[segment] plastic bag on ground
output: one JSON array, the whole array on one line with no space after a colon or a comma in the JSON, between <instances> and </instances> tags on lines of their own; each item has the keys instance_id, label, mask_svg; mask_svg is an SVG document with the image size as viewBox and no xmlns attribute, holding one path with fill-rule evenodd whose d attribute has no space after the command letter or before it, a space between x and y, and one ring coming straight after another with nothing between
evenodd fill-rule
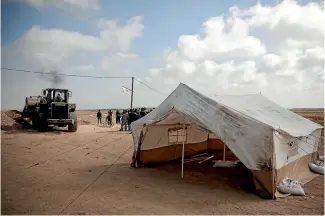
<instances>
[{"instance_id":1,"label":"plastic bag on ground","mask_svg":"<svg viewBox=\"0 0 325 216\"><path fill-rule=\"evenodd\" d=\"M284 194L288 194L300 196L304 196L305 194L304 190L299 182L288 178L286 178L281 181L280 182L277 187L278 191Z\"/></svg>"},{"instance_id":2,"label":"plastic bag on ground","mask_svg":"<svg viewBox=\"0 0 325 216\"><path fill-rule=\"evenodd\" d=\"M309 165L310 170L316 173L324 175L324 165L318 165L314 163L310 162Z\"/></svg>"}]
</instances>

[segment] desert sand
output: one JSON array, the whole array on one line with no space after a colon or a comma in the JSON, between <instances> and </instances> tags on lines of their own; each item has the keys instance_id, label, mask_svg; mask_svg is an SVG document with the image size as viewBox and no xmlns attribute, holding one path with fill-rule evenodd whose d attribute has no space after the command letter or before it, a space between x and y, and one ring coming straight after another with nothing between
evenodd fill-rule
<instances>
[{"instance_id":1,"label":"desert sand","mask_svg":"<svg viewBox=\"0 0 325 216\"><path fill-rule=\"evenodd\" d=\"M133 169L129 165L133 151L132 138L130 133L118 131L120 125L115 125L111 128L96 125L96 111L78 111L79 127L77 133L70 133L63 129L54 129L48 132L40 133L30 129L23 129L14 123L12 113L2 112L1 149L2 179L2 214L299 214L303 215L314 214L324 215L324 180L322 176L316 178L304 186L306 196L300 197L292 196L275 200L265 200L241 187L241 182L245 180L246 173L236 172L227 172L211 167L208 163L200 165L193 163L185 164L184 180L180 178L180 163L168 164L153 168L143 168Z\"/></svg>"}]
</instances>

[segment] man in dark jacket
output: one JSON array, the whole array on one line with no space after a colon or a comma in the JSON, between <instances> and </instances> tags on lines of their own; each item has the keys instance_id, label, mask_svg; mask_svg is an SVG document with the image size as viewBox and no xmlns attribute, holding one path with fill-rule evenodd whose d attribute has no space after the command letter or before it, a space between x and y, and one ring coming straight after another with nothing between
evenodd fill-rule
<instances>
[{"instance_id":1,"label":"man in dark jacket","mask_svg":"<svg viewBox=\"0 0 325 216\"><path fill-rule=\"evenodd\" d=\"M131 126L132 122L136 121L138 118L138 116L136 112L134 111L136 110L132 110L129 115L129 120L128 124L129 126L129 130L131 130Z\"/></svg>"},{"instance_id":2,"label":"man in dark jacket","mask_svg":"<svg viewBox=\"0 0 325 216\"><path fill-rule=\"evenodd\" d=\"M101 121L102 115L100 110L98 110L97 114L98 124L101 124Z\"/></svg>"},{"instance_id":3,"label":"man in dark jacket","mask_svg":"<svg viewBox=\"0 0 325 216\"><path fill-rule=\"evenodd\" d=\"M145 108L142 108L140 112L140 116L141 118L145 116L146 115Z\"/></svg>"},{"instance_id":4,"label":"man in dark jacket","mask_svg":"<svg viewBox=\"0 0 325 216\"><path fill-rule=\"evenodd\" d=\"M119 110L116 110L116 124L119 124L120 122L120 116L121 118Z\"/></svg>"},{"instance_id":5,"label":"man in dark jacket","mask_svg":"<svg viewBox=\"0 0 325 216\"><path fill-rule=\"evenodd\" d=\"M107 124L110 128L112 125L112 113L109 109L107 116Z\"/></svg>"}]
</instances>

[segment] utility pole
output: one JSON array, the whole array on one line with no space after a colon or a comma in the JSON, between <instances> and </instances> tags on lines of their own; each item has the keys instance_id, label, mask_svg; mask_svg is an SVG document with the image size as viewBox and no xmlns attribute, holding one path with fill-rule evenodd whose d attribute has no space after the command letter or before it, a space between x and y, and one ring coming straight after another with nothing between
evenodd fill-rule
<instances>
[{"instance_id":1,"label":"utility pole","mask_svg":"<svg viewBox=\"0 0 325 216\"><path fill-rule=\"evenodd\" d=\"M133 108L133 97L134 83L134 78L132 75L132 81L131 94L131 111Z\"/></svg>"}]
</instances>

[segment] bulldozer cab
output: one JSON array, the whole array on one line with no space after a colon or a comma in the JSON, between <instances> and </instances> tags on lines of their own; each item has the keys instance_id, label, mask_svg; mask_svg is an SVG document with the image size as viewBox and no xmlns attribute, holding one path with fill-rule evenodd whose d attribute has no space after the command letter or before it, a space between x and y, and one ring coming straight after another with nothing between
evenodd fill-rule
<instances>
[{"instance_id":1,"label":"bulldozer cab","mask_svg":"<svg viewBox=\"0 0 325 216\"><path fill-rule=\"evenodd\" d=\"M41 92L43 92L43 96L47 98L49 102L61 102L68 103L69 99L72 95L71 91L70 91L66 89L57 89L47 88L49 89L45 89Z\"/></svg>"}]
</instances>

